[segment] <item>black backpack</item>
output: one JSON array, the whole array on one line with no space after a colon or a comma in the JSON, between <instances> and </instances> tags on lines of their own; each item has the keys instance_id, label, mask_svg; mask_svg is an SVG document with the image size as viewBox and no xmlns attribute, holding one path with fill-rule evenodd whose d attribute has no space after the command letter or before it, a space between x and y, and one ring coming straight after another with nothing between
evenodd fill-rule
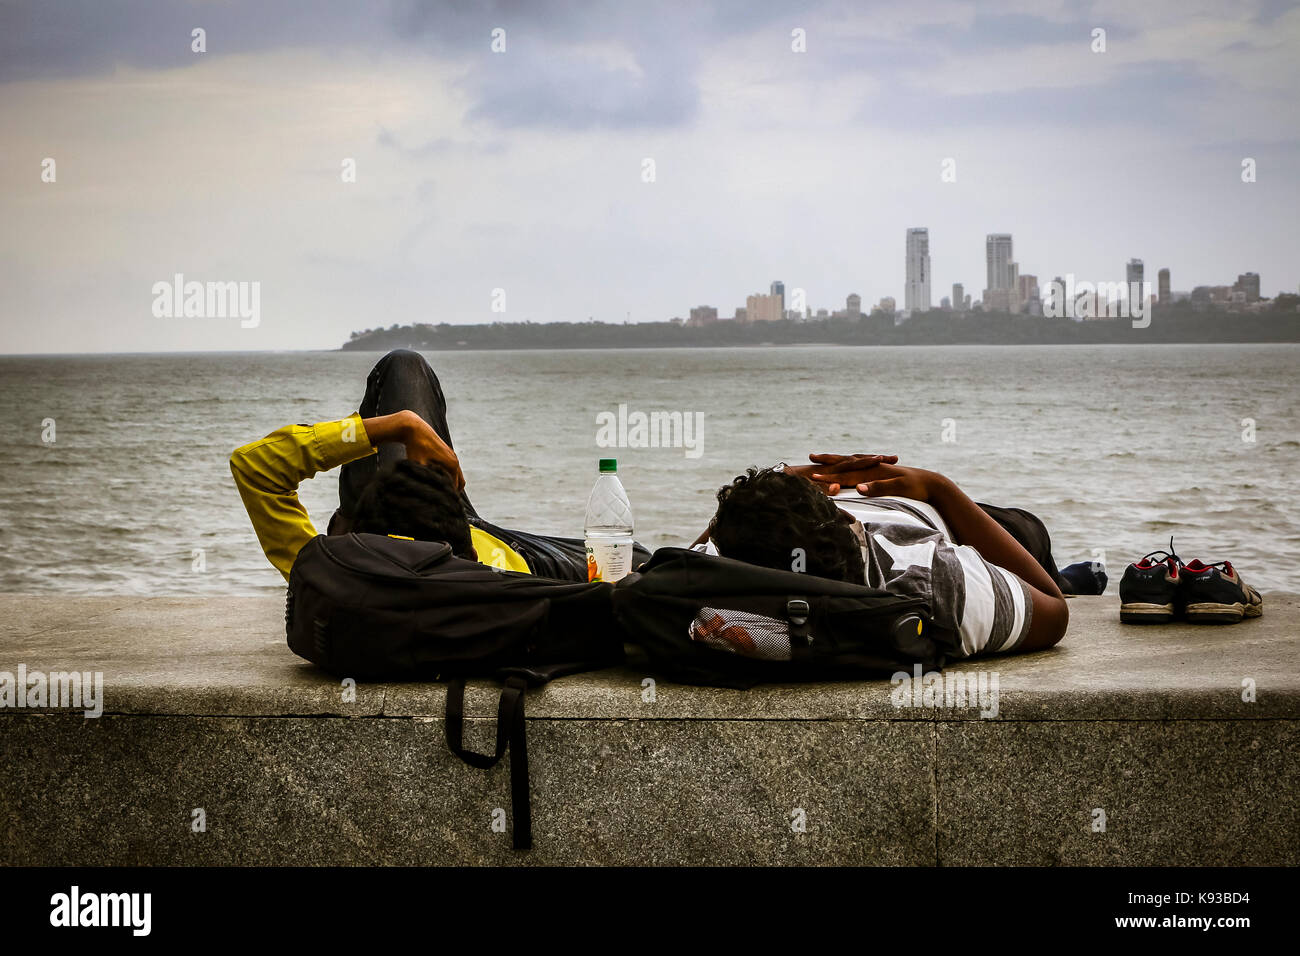
<instances>
[{"instance_id":1,"label":"black backpack","mask_svg":"<svg viewBox=\"0 0 1300 956\"><path fill-rule=\"evenodd\" d=\"M448 679L445 717L446 737L451 751L473 767L490 768L509 750L514 844L520 850L532 846L523 691L563 675L615 665L624 659L623 636L612 614L611 584L564 581L498 569L452 555L450 544L354 533L316 537L302 548L291 571L286 599L286 631L290 650L337 676L363 681ZM504 680L498 712L496 750L491 756L466 750L462 744L464 679L475 676Z\"/></svg>"},{"instance_id":2,"label":"black backpack","mask_svg":"<svg viewBox=\"0 0 1300 956\"><path fill-rule=\"evenodd\" d=\"M771 569L680 548L661 548L642 569L619 582L613 596L614 613L629 642L645 652L653 669L680 683L746 688L758 683L876 677L921 664L926 671L941 668L952 638L931 628L927 603L868 587L790 571Z\"/></svg>"}]
</instances>

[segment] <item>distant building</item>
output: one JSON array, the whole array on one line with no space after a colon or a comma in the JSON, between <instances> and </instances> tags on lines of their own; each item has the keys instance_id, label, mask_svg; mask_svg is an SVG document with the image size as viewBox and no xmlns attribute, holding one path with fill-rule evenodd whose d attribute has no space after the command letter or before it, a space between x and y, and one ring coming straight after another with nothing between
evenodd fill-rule
<instances>
[{"instance_id":1,"label":"distant building","mask_svg":"<svg viewBox=\"0 0 1300 956\"><path fill-rule=\"evenodd\" d=\"M1143 291L1144 271L1144 264L1142 259L1131 258L1126 265L1126 296L1130 304L1135 304L1141 299Z\"/></svg>"},{"instance_id":2,"label":"distant building","mask_svg":"<svg viewBox=\"0 0 1300 956\"><path fill-rule=\"evenodd\" d=\"M688 325L695 326L710 324L718 321L718 311L716 307L704 305L695 307L690 310Z\"/></svg>"},{"instance_id":3,"label":"distant building","mask_svg":"<svg viewBox=\"0 0 1300 956\"><path fill-rule=\"evenodd\" d=\"M947 296L942 296L940 302L940 309L944 311L952 311L951 299Z\"/></svg>"},{"instance_id":4,"label":"distant building","mask_svg":"<svg viewBox=\"0 0 1300 956\"><path fill-rule=\"evenodd\" d=\"M733 321L744 322L748 321L747 309L744 307L736 307Z\"/></svg>"},{"instance_id":5,"label":"distant building","mask_svg":"<svg viewBox=\"0 0 1300 956\"><path fill-rule=\"evenodd\" d=\"M1168 305L1172 303L1172 298L1170 290L1170 270L1167 268L1163 268L1158 271L1158 301L1163 306Z\"/></svg>"},{"instance_id":6,"label":"distant building","mask_svg":"<svg viewBox=\"0 0 1300 956\"><path fill-rule=\"evenodd\" d=\"M860 295L854 293L846 296L846 308L834 311L831 315L832 318L839 319L858 319L862 315Z\"/></svg>"},{"instance_id":7,"label":"distant building","mask_svg":"<svg viewBox=\"0 0 1300 956\"><path fill-rule=\"evenodd\" d=\"M964 292L964 288L962 283L954 283L952 287L952 295L951 299L953 309L957 311L965 311L968 307L969 303L969 299Z\"/></svg>"},{"instance_id":8,"label":"distant building","mask_svg":"<svg viewBox=\"0 0 1300 956\"><path fill-rule=\"evenodd\" d=\"M986 256L987 278L986 288L992 290L1010 290L1012 286L1011 276L1012 256L1012 236L1008 234L987 234L986 239Z\"/></svg>"},{"instance_id":9,"label":"distant building","mask_svg":"<svg viewBox=\"0 0 1300 956\"><path fill-rule=\"evenodd\" d=\"M928 311L931 307L930 260L927 228L908 228L906 235L906 266L905 311L909 314L915 311Z\"/></svg>"},{"instance_id":10,"label":"distant building","mask_svg":"<svg viewBox=\"0 0 1300 956\"><path fill-rule=\"evenodd\" d=\"M1232 288L1234 292L1242 292L1245 296L1244 302L1251 303L1258 301L1260 297L1260 278L1258 274L1252 272L1248 272L1238 276L1236 282Z\"/></svg>"},{"instance_id":11,"label":"distant building","mask_svg":"<svg viewBox=\"0 0 1300 956\"><path fill-rule=\"evenodd\" d=\"M1197 286L1192 290L1191 297L1191 306L1194 311L1205 311L1209 309L1211 304L1211 294L1210 287L1206 286Z\"/></svg>"},{"instance_id":12,"label":"distant building","mask_svg":"<svg viewBox=\"0 0 1300 956\"><path fill-rule=\"evenodd\" d=\"M896 312L896 300L892 297L887 296L881 298L879 305L881 311L891 315ZM853 297L858 299L860 304L860 297Z\"/></svg>"},{"instance_id":13,"label":"distant building","mask_svg":"<svg viewBox=\"0 0 1300 956\"><path fill-rule=\"evenodd\" d=\"M1018 275L1018 295L1020 310L1033 315L1042 315L1042 304L1036 275Z\"/></svg>"},{"instance_id":14,"label":"distant building","mask_svg":"<svg viewBox=\"0 0 1300 956\"><path fill-rule=\"evenodd\" d=\"M785 312L785 289L783 281L778 280L771 282L769 291L770 295L777 298L780 304L780 314L784 316Z\"/></svg>"},{"instance_id":15,"label":"distant building","mask_svg":"<svg viewBox=\"0 0 1300 956\"><path fill-rule=\"evenodd\" d=\"M982 302L982 310L988 312L1012 312L1018 308L1018 295L1017 282L1018 266L1012 259L1012 238L1010 234L987 234L986 239L986 255L987 283Z\"/></svg>"},{"instance_id":16,"label":"distant building","mask_svg":"<svg viewBox=\"0 0 1300 956\"><path fill-rule=\"evenodd\" d=\"M986 289L983 296L982 305L982 310L986 312L1011 312L1014 303L1015 293L1010 289Z\"/></svg>"},{"instance_id":17,"label":"distant building","mask_svg":"<svg viewBox=\"0 0 1300 956\"><path fill-rule=\"evenodd\" d=\"M782 298L772 294L765 295L760 293L748 296L745 310L749 322L762 322L779 321L783 316Z\"/></svg>"}]
</instances>

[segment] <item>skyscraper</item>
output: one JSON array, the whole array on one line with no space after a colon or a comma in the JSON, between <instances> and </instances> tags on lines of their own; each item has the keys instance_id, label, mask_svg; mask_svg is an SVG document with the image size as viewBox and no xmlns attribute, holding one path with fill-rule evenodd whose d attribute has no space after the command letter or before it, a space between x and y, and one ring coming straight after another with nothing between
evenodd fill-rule
<instances>
[{"instance_id":1,"label":"skyscraper","mask_svg":"<svg viewBox=\"0 0 1300 956\"><path fill-rule=\"evenodd\" d=\"M906 236L906 265L905 310L909 314L915 311L928 311L931 307L930 268L930 260L927 228L908 228Z\"/></svg>"},{"instance_id":2,"label":"skyscraper","mask_svg":"<svg viewBox=\"0 0 1300 956\"><path fill-rule=\"evenodd\" d=\"M1161 268L1158 273L1158 298L1159 302L1162 306L1171 304L1170 279L1170 270L1167 268Z\"/></svg>"},{"instance_id":3,"label":"skyscraper","mask_svg":"<svg viewBox=\"0 0 1300 956\"><path fill-rule=\"evenodd\" d=\"M1144 265L1143 260L1134 258L1128 261L1126 268L1126 293L1130 303L1136 303L1142 298L1143 292L1142 284L1144 280Z\"/></svg>"},{"instance_id":4,"label":"skyscraper","mask_svg":"<svg viewBox=\"0 0 1300 956\"><path fill-rule=\"evenodd\" d=\"M964 288L962 283L954 283L952 287L952 306L955 311L965 311L966 307L966 297L964 293Z\"/></svg>"},{"instance_id":5,"label":"skyscraper","mask_svg":"<svg viewBox=\"0 0 1300 956\"><path fill-rule=\"evenodd\" d=\"M986 240L987 285L983 295L983 311L1011 312L1015 295L1012 282L1013 268L1012 235L1008 234L987 234Z\"/></svg>"},{"instance_id":6,"label":"skyscraper","mask_svg":"<svg viewBox=\"0 0 1300 956\"><path fill-rule=\"evenodd\" d=\"M784 316L785 308L785 290L783 281L777 280L771 283L770 288L770 295L776 297L779 301L779 306L782 316Z\"/></svg>"}]
</instances>

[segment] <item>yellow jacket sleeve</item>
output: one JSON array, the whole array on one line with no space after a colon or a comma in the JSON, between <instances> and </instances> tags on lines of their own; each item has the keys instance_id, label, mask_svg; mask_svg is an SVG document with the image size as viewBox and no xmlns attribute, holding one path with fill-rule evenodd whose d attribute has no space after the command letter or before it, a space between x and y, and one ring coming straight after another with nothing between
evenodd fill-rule
<instances>
[{"instance_id":1,"label":"yellow jacket sleeve","mask_svg":"<svg viewBox=\"0 0 1300 956\"><path fill-rule=\"evenodd\" d=\"M298 484L314 475L375 453L358 413L346 419L309 425L286 426L259 440L236 449L230 457L230 466L237 487L265 555L287 580L300 549L317 534L311 521L297 494Z\"/></svg>"}]
</instances>

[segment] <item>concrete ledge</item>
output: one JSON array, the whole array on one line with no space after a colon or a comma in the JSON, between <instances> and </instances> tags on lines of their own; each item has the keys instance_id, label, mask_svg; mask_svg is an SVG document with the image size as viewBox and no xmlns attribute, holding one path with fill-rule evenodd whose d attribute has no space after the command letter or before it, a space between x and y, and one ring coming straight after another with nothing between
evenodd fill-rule
<instances>
[{"instance_id":1,"label":"concrete ledge","mask_svg":"<svg viewBox=\"0 0 1300 956\"><path fill-rule=\"evenodd\" d=\"M323 864L407 863L1294 864L1300 860L1300 723L1300 599L1272 594L1263 619L1229 627L1121 627L1114 597L1075 599L1070 635L1054 652L965 664L953 670L998 672L998 715L984 720L977 708L895 708L889 681L762 687L743 692L658 683L649 701L635 666L567 678L528 694L536 849L512 853L508 834L492 828L493 811L509 807L507 770L476 771L451 756L443 745L441 684L361 685L346 703L339 682L293 657L284 644L280 598L136 598L0 595L0 671L103 671L105 717L0 708L0 756L8 772L0 794L0 864ZM483 681L466 696L469 744L488 750L497 688ZM208 832L191 833L191 812L204 808ZM1243 680L1253 681L1256 701L1242 701ZM1094 832L1095 810L1106 812L1106 832Z\"/></svg>"}]
</instances>

